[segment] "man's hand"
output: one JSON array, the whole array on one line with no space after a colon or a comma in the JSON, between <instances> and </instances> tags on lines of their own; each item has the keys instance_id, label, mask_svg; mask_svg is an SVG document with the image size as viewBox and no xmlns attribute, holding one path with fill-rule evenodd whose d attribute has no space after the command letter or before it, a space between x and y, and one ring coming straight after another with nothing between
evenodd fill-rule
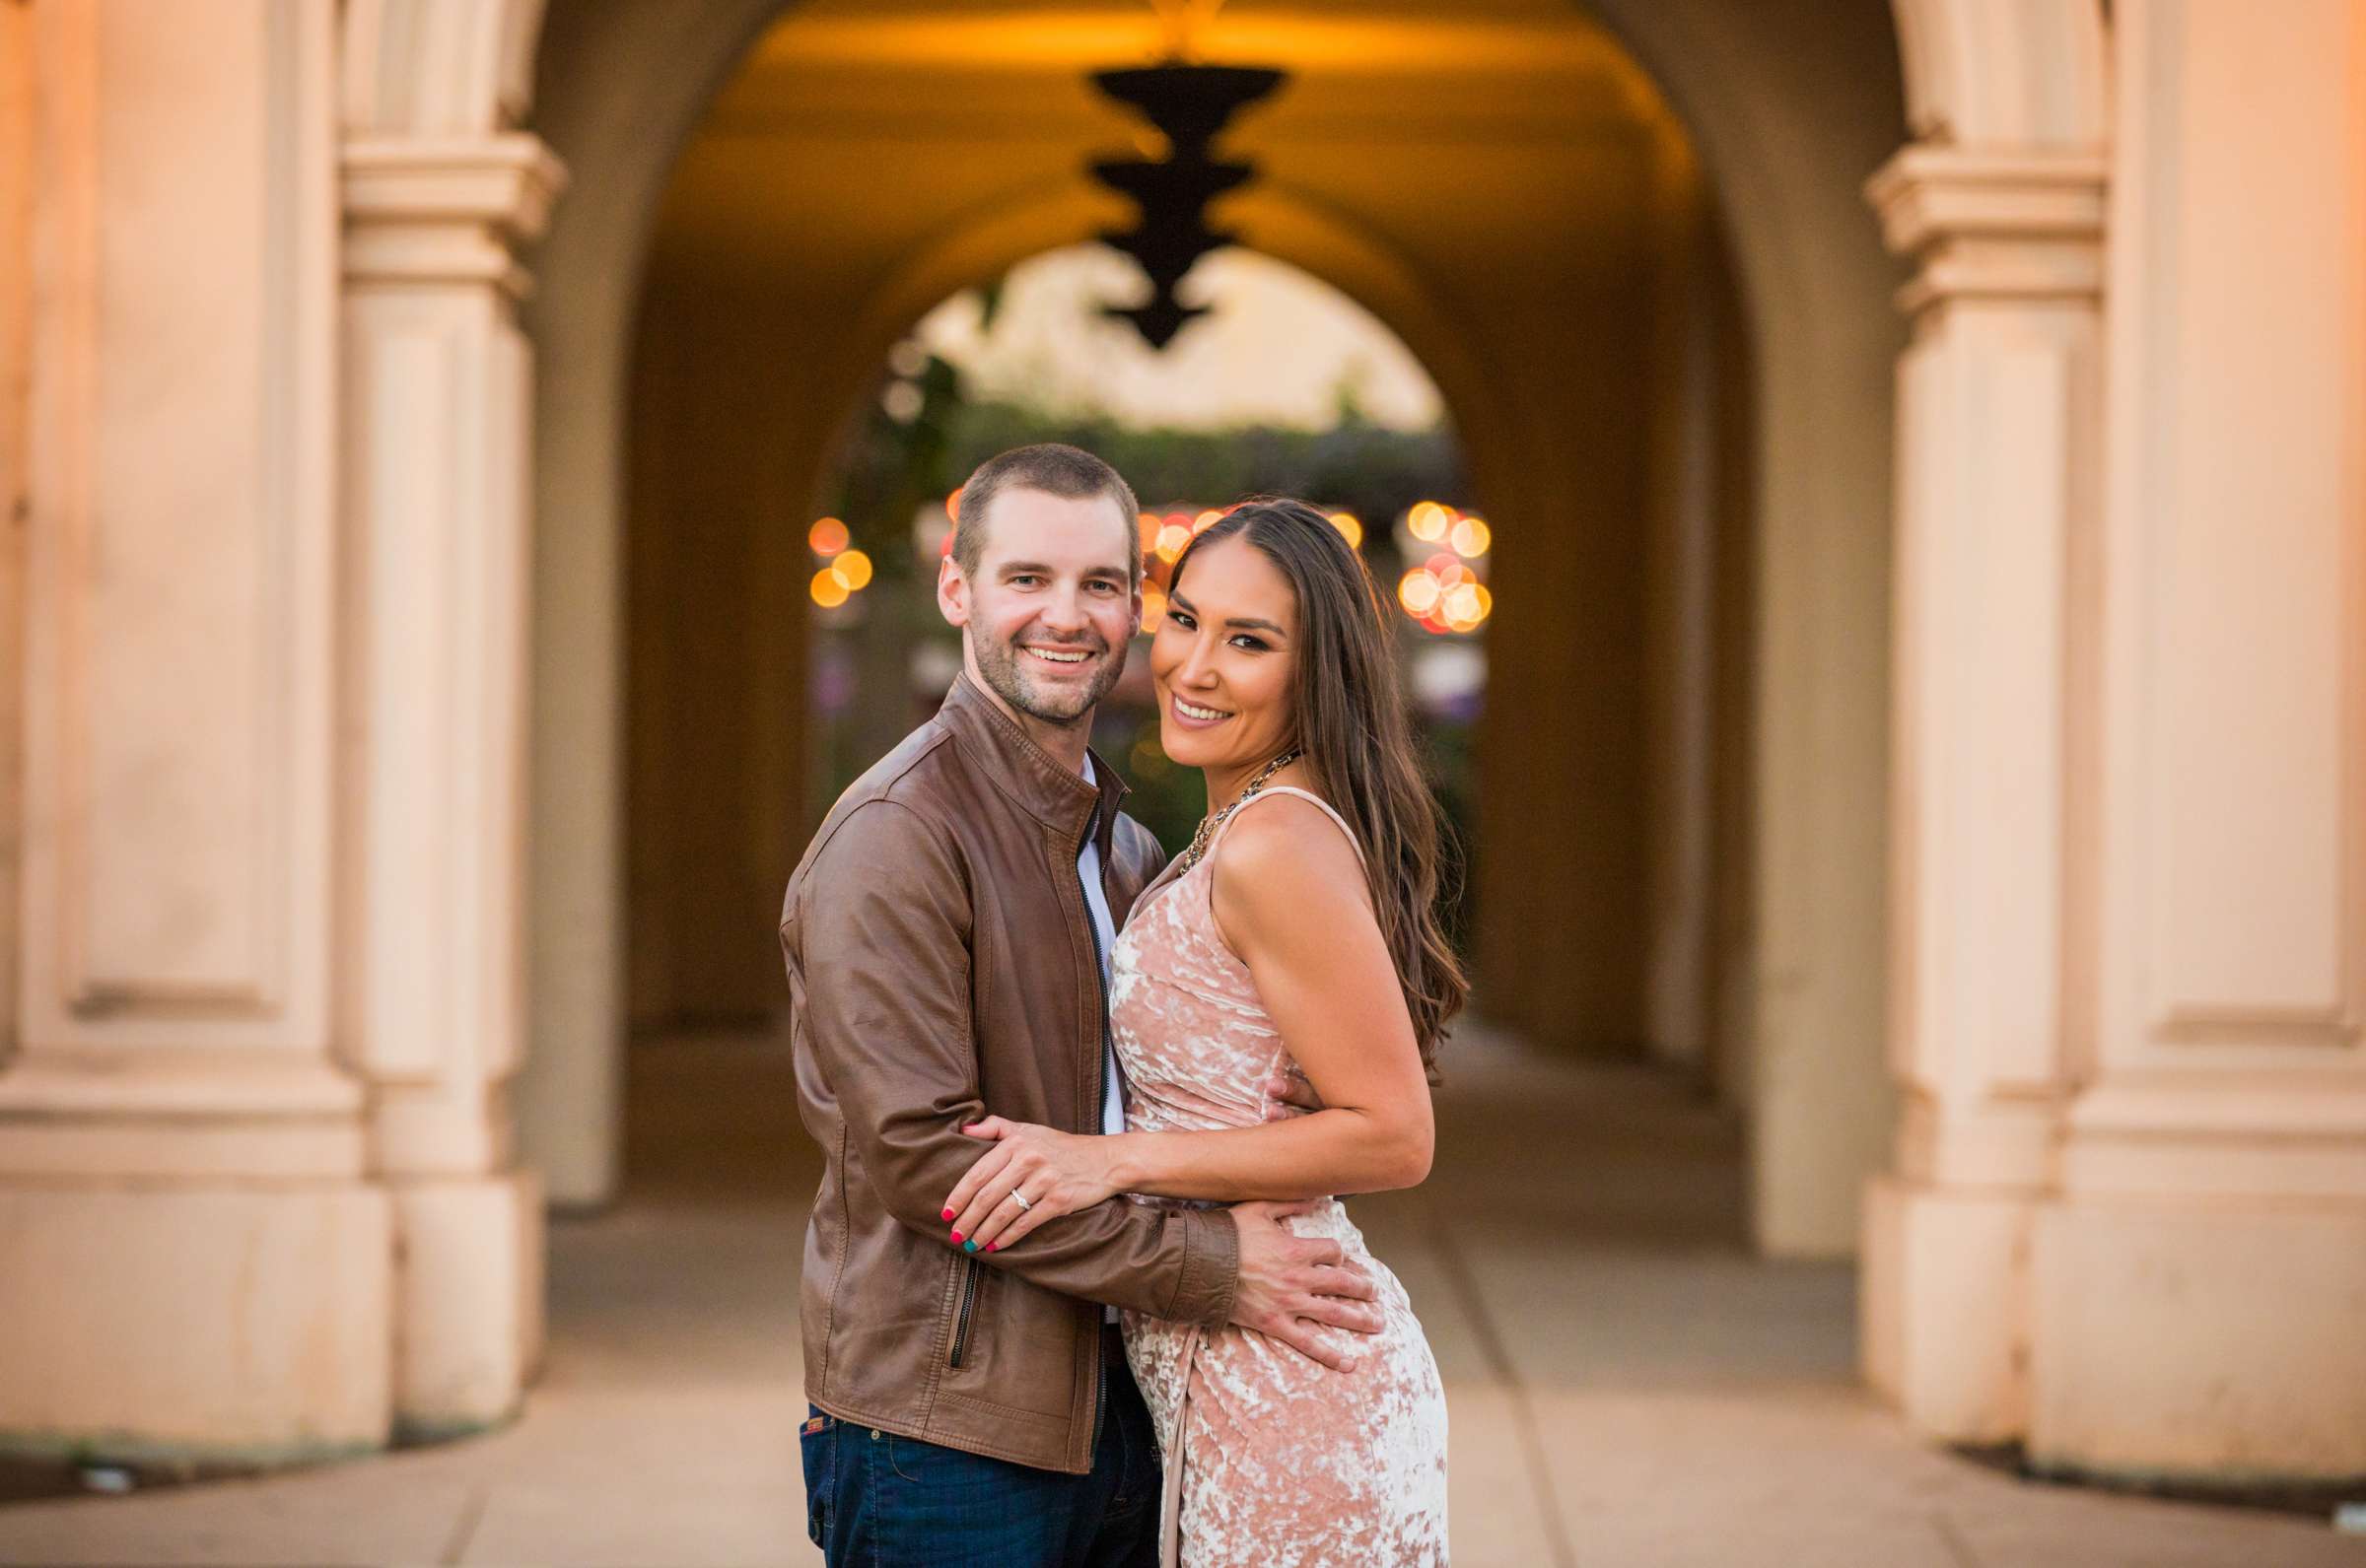
<instances>
[{"instance_id":1,"label":"man's hand","mask_svg":"<svg viewBox=\"0 0 2366 1568\"><path fill-rule=\"evenodd\" d=\"M1327 1367L1346 1373L1355 1370L1356 1357L1333 1348L1319 1330L1326 1326L1362 1333L1377 1333L1384 1324L1372 1282L1345 1261L1342 1249L1332 1241L1297 1238L1282 1223L1285 1218L1313 1210L1316 1199L1288 1203L1243 1202L1230 1209L1239 1230L1239 1274L1230 1321L1281 1340Z\"/></svg>"},{"instance_id":2,"label":"man's hand","mask_svg":"<svg viewBox=\"0 0 2366 1568\"><path fill-rule=\"evenodd\" d=\"M1309 1113L1326 1109L1323 1102L1301 1070L1291 1065L1264 1082L1261 1089L1266 1098L1263 1115L1266 1122L1284 1121L1296 1114Z\"/></svg>"}]
</instances>

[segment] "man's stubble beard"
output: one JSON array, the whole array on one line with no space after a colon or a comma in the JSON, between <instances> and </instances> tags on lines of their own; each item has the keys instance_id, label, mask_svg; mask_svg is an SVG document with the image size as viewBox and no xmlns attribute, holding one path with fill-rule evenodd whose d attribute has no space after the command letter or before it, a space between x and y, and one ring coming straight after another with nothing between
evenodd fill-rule
<instances>
[{"instance_id":1,"label":"man's stubble beard","mask_svg":"<svg viewBox=\"0 0 2366 1568\"><path fill-rule=\"evenodd\" d=\"M1067 727L1089 721L1094 710L1121 677L1129 648L1121 644L1104 656L1097 678L1081 692L1081 700L1072 710L1066 706L1071 700L1066 695L1038 691L1022 663L1024 656L1013 643L988 643L982 639L974 641L978 669L990 688L1015 711L1041 721Z\"/></svg>"}]
</instances>

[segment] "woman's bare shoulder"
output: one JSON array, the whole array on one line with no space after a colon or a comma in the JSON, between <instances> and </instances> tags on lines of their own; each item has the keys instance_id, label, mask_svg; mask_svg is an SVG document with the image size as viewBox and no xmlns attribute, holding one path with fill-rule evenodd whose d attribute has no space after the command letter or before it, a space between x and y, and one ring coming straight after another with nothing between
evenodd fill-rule
<instances>
[{"instance_id":1,"label":"woman's bare shoulder","mask_svg":"<svg viewBox=\"0 0 2366 1568\"><path fill-rule=\"evenodd\" d=\"M1237 812L1213 853L1215 874L1228 904L1249 913L1291 911L1303 915L1338 898L1362 903L1363 877L1356 849L1336 820L1314 801L1295 795L1276 794Z\"/></svg>"}]
</instances>

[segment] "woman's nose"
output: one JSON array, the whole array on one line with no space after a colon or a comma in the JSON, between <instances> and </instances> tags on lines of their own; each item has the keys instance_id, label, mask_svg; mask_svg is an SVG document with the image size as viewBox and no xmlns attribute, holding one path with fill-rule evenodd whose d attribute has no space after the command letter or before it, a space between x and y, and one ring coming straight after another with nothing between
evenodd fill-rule
<instances>
[{"instance_id":1,"label":"woman's nose","mask_svg":"<svg viewBox=\"0 0 2366 1568\"><path fill-rule=\"evenodd\" d=\"M1204 640L1195 638L1175 677L1179 684L1202 688L1214 679L1212 650Z\"/></svg>"}]
</instances>

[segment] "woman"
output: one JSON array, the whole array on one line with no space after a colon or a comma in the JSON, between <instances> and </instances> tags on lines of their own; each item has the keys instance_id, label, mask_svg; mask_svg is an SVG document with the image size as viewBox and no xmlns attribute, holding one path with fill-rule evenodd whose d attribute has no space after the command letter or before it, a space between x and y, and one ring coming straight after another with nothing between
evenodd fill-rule
<instances>
[{"instance_id":1,"label":"woman","mask_svg":"<svg viewBox=\"0 0 2366 1568\"><path fill-rule=\"evenodd\" d=\"M1139 898L1114 953L1110 1023L1127 1085L1127 1133L1090 1137L991 1118L970 1130L997 1140L948 1199L955 1231L1000 1251L1046 1220L1125 1192L1147 1201L1317 1198L1291 1224L1298 1235L1332 1238L1378 1288L1383 1331L1335 1345L1352 1366L1337 1372L1246 1329L1207 1329L1127 1314L1128 1357L1160 1430L1165 1469L1164 1560L1195 1565L1444 1563L1446 1407L1434 1363L1401 1284L1370 1256L1335 1194L1414 1186L1427 1175L1433 1140L1427 1075L1440 1035L1468 989L1435 919L1441 850L1436 811L1416 764L1384 606L1360 559L1320 511L1292 500L1245 504L1199 535L1178 561L1150 656L1166 755L1204 771L1211 811L1193 842ZM1268 1123L1267 1081L1302 1071L1323 1108Z\"/></svg>"}]
</instances>

